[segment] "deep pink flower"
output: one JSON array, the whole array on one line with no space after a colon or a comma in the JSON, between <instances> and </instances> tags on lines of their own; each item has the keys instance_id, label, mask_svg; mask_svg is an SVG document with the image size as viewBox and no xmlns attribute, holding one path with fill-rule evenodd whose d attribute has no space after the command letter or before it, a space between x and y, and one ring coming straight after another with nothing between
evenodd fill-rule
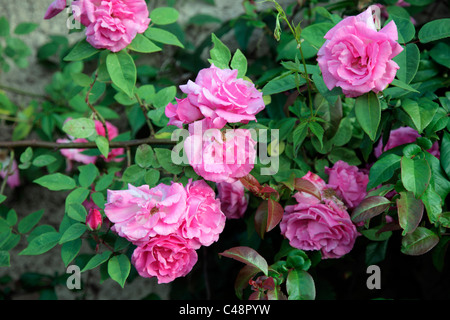
<instances>
[{"instance_id":1,"label":"deep pink flower","mask_svg":"<svg viewBox=\"0 0 450 320\"><path fill-rule=\"evenodd\" d=\"M248 204L248 197L245 192L245 188L241 182L238 180L232 183L224 182L217 183L218 195L221 202L221 208L228 220L229 219L238 219L243 217L246 211Z\"/></svg>"},{"instance_id":2,"label":"deep pink flower","mask_svg":"<svg viewBox=\"0 0 450 320\"><path fill-rule=\"evenodd\" d=\"M194 82L189 80L187 84L179 87L186 95L192 106L196 106L203 116L212 120L214 127L220 129L227 123L247 123L252 120L256 120L255 115L265 108L262 93L255 88L254 84L249 81L237 78L238 70L224 69L220 69L211 64L211 67L203 69L199 72Z\"/></svg>"},{"instance_id":3,"label":"deep pink flower","mask_svg":"<svg viewBox=\"0 0 450 320\"><path fill-rule=\"evenodd\" d=\"M125 152L123 148L116 148L111 150L108 154L108 157L106 158L102 155L101 157L107 162L112 162L110 161L118 162L123 161L123 158L119 157L120 156L124 154ZM106 121L106 126L108 131L108 135L109 141L110 141L117 137L119 134L118 128L111 124L110 122ZM106 135L105 130L103 125L100 121L96 120L95 123L96 130L98 135L105 136L106 138Z\"/></svg>"},{"instance_id":4,"label":"deep pink flower","mask_svg":"<svg viewBox=\"0 0 450 320\"><path fill-rule=\"evenodd\" d=\"M177 104L175 105L171 103L168 104L165 109L165 114L169 119L168 125L174 125L182 129L183 124L188 124L200 119L204 117L203 116L200 111L197 107L191 104L188 98L180 99L176 98Z\"/></svg>"},{"instance_id":5,"label":"deep pink flower","mask_svg":"<svg viewBox=\"0 0 450 320\"><path fill-rule=\"evenodd\" d=\"M187 200L186 215L180 227L180 232L183 237L191 241L191 246L197 249L201 246L208 246L217 241L221 232L223 231L225 224L226 217L221 210L220 201L216 197L214 190L203 180L198 180L196 181L190 181L186 186Z\"/></svg>"},{"instance_id":6,"label":"deep pink flower","mask_svg":"<svg viewBox=\"0 0 450 320\"><path fill-rule=\"evenodd\" d=\"M145 0L77 0L72 3L74 18L82 23L86 28L86 40L94 47L98 49L107 49L113 52L117 52L123 49L129 45L138 33L142 33L147 29L150 22L148 9Z\"/></svg>"},{"instance_id":7,"label":"deep pink flower","mask_svg":"<svg viewBox=\"0 0 450 320\"><path fill-rule=\"evenodd\" d=\"M4 180L7 176L7 180L6 182L11 189L15 189L16 187L20 186L20 178L19 171L17 163L17 161L8 157L2 160L0 159L2 166L2 167L0 171L0 177ZM10 168L10 172L8 172L9 168ZM11 168L9 167L11 163Z\"/></svg>"},{"instance_id":8,"label":"deep pink flower","mask_svg":"<svg viewBox=\"0 0 450 320\"><path fill-rule=\"evenodd\" d=\"M241 129L227 130L223 132L217 129L209 129L205 131L200 130L186 138L184 142L184 147L189 163L197 174L210 181L219 182L233 182L246 175L253 169L256 157L256 141L253 140L250 131L246 129Z\"/></svg>"},{"instance_id":9,"label":"deep pink flower","mask_svg":"<svg viewBox=\"0 0 450 320\"><path fill-rule=\"evenodd\" d=\"M415 142L420 135L416 130L410 127L401 127L390 131L389 139L383 149L383 143L381 138L378 144L374 149L374 154L377 158L381 156L382 153L386 151L401 145ZM428 151L430 153L439 159L440 158L440 154L438 142L436 141Z\"/></svg>"},{"instance_id":10,"label":"deep pink flower","mask_svg":"<svg viewBox=\"0 0 450 320\"><path fill-rule=\"evenodd\" d=\"M328 186L334 189L338 197L343 200L344 204L349 208L354 208L367 196L366 188L369 180L368 175L361 171L356 166L352 166L341 160L339 160L334 164L332 168L325 167L325 173L329 175Z\"/></svg>"},{"instance_id":11,"label":"deep pink flower","mask_svg":"<svg viewBox=\"0 0 450 320\"><path fill-rule=\"evenodd\" d=\"M91 156L83 154L83 150L84 151L88 149L71 149L64 148L60 149L61 154L66 158L66 171L71 171L73 166L72 162L75 161L75 162L79 162L84 164L95 163L97 159L97 157L95 156ZM71 140L67 139L57 139L56 142L59 143L72 143L70 142L78 143L82 143L89 142L85 139L80 138L78 139Z\"/></svg>"},{"instance_id":12,"label":"deep pink flower","mask_svg":"<svg viewBox=\"0 0 450 320\"><path fill-rule=\"evenodd\" d=\"M65 9L67 4L66 1L67 0L56 0L52 2L48 8L44 16L44 19L50 19L52 18L61 12Z\"/></svg>"},{"instance_id":13,"label":"deep pink flower","mask_svg":"<svg viewBox=\"0 0 450 320\"><path fill-rule=\"evenodd\" d=\"M384 90L393 80L399 67L392 59L404 49L397 43L398 37L397 28L393 20L378 32L372 14L372 6L367 10L356 16L351 16L344 19L326 33L325 37L326 41L318 52L318 62L327 88L331 90L335 87L341 87L346 97L356 97L371 91L378 92ZM376 16L377 21L381 20Z\"/></svg>"},{"instance_id":14,"label":"deep pink flower","mask_svg":"<svg viewBox=\"0 0 450 320\"><path fill-rule=\"evenodd\" d=\"M92 231L98 230L101 228L103 220L101 213L98 209L94 208L91 208L90 207L89 212L86 218L86 226Z\"/></svg>"},{"instance_id":15,"label":"deep pink flower","mask_svg":"<svg viewBox=\"0 0 450 320\"><path fill-rule=\"evenodd\" d=\"M297 204L286 206L284 215L280 224L281 233L288 239L291 246L303 250L320 250L324 259L341 257L351 251L353 247L358 234L355 226L352 222L349 215L345 210L345 208L338 203L329 199L323 199L323 201L313 197L305 199L301 193L296 193L293 197L297 200Z\"/></svg>"},{"instance_id":16,"label":"deep pink flower","mask_svg":"<svg viewBox=\"0 0 450 320\"><path fill-rule=\"evenodd\" d=\"M192 269L198 259L196 251L189 245L189 241L176 233L171 234L155 236L142 246L138 246L134 251L131 258L132 262L140 276L148 278L157 277L159 284L164 283L169 283L177 278L186 276Z\"/></svg>"},{"instance_id":17,"label":"deep pink flower","mask_svg":"<svg viewBox=\"0 0 450 320\"><path fill-rule=\"evenodd\" d=\"M144 185L139 187L135 187L129 184L127 190L108 190L107 195L107 201L104 212L110 221L114 223L113 230L119 235L138 245L144 244L152 237L159 235L167 235L177 231L186 215L186 201L187 197L185 189L181 183L173 183L169 186L162 183L150 189L148 185Z\"/></svg>"}]
</instances>

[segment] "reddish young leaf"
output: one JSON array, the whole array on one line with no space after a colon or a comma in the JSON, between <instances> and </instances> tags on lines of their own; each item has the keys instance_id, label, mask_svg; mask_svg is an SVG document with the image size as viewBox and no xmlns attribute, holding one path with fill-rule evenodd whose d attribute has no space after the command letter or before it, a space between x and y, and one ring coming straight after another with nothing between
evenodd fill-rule
<instances>
[{"instance_id":1,"label":"reddish young leaf","mask_svg":"<svg viewBox=\"0 0 450 320\"><path fill-rule=\"evenodd\" d=\"M231 258L244 263L248 265L256 267L266 275L268 275L268 265L266 260L255 250L249 247L243 246L237 246L239 247L234 247L227 250L218 254L226 257Z\"/></svg>"},{"instance_id":2,"label":"reddish young leaf","mask_svg":"<svg viewBox=\"0 0 450 320\"><path fill-rule=\"evenodd\" d=\"M240 179L241 183L251 192L255 194L259 194L262 187L255 177L250 174L249 174L241 178Z\"/></svg>"},{"instance_id":3,"label":"reddish young leaf","mask_svg":"<svg viewBox=\"0 0 450 320\"><path fill-rule=\"evenodd\" d=\"M251 265L245 265L239 272L238 276L236 277L235 284L234 286L236 295L239 299L243 299L243 292L245 288L249 285L249 281L257 274L261 271L260 269L255 267Z\"/></svg>"},{"instance_id":4,"label":"reddish young leaf","mask_svg":"<svg viewBox=\"0 0 450 320\"><path fill-rule=\"evenodd\" d=\"M311 182L307 180L300 178L296 178L294 182L294 186L295 190L300 191L302 191L313 195L319 199L321 199L321 193L319 189Z\"/></svg>"},{"instance_id":5,"label":"reddish young leaf","mask_svg":"<svg viewBox=\"0 0 450 320\"><path fill-rule=\"evenodd\" d=\"M255 213L254 219L254 223L255 229L257 233L261 238L262 239L264 239L264 235L267 229L269 211L268 206L268 202L267 200L263 200L258 207Z\"/></svg>"},{"instance_id":6,"label":"reddish young leaf","mask_svg":"<svg viewBox=\"0 0 450 320\"><path fill-rule=\"evenodd\" d=\"M413 232L418 226L423 216L424 206L422 201L415 198L413 192L400 192L400 197L397 201L399 223L403 230L403 235Z\"/></svg>"},{"instance_id":7,"label":"reddish young leaf","mask_svg":"<svg viewBox=\"0 0 450 320\"><path fill-rule=\"evenodd\" d=\"M364 221L376 216L380 214L390 207L391 201L384 197L380 196L371 196L361 201L361 202L353 211L351 217L352 221L356 223Z\"/></svg>"},{"instance_id":8,"label":"reddish young leaf","mask_svg":"<svg viewBox=\"0 0 450 320\"><path fill-rule=\"evenodd\" d=\"M276 201L270 198L269 197L268 204L268 212L267 223L266 232L270 231L274 228L276 227L283 217L284 211L283 207Z\"/></svg>"}]
</instances>

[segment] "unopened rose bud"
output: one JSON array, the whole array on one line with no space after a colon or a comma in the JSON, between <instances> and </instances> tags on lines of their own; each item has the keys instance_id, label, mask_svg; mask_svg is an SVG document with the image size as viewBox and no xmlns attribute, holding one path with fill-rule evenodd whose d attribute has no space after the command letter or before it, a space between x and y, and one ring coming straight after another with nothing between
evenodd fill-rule
<instances>
[{"instance_id":1,"label":"unopened rose bud","mask_svg":"<svg viewBox=\"0 0 450 320\"><path fill-rule=\"evenodd\" d=\"M86 218L86 224L88 228L92 231L95 231L100 229L102 225L102 216L99 210L94 208L90 208L89 213Z\"/></svg>"}]
</instances>

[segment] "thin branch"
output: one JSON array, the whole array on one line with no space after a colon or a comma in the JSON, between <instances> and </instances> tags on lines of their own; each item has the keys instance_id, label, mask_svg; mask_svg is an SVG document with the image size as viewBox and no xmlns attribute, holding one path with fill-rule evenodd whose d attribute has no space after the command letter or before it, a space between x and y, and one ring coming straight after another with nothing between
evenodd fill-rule
<instances>
[{"instance_id":1,"label":"thin branch","mask_svg":"<svg viewBox=\"0 0 450 320\"><path fill-rule=\"evenodd\" d=\"M31 92L25 91L15 88L7 86L0 84L0 89L3 90L13 93L25 96L34 97L32 98L37 98L45 100L51 100L49 96L44 95L40 94L36 94Z\"/></svg>"},{"instance_id":2,"label":"thin branch","mask_svg":"<svg viewBox=\"0 0 450 320\"><path fill-rule=\"evenodd\" d=\"M61 143L44 141L36 140L22 140L20 141L0 141L0 148L8 148L10 149L26 147L38 148L55 149L90 149L97 148L96 142L74 143L76 142L66 143ZM178 142L167 139L146 138L144 139L137 139L125 141L109 141L110 148L126 148L136 146L143 144L169 145L173 145Z\"/></svg>"},{"instance_id":3,"label":"thin branch","mask_svg":"<svg viewBox=\"0 0 450 320\"><path fill-rule=\"evenodd\" d=\"M135 94L135 96L140 106L145 118L146 122L151 134L151 136L153 136L155 135L155 131L150 119L149 118L147 113L148 111L140 98L138 94Z\"/></svg>"}]
</instances>

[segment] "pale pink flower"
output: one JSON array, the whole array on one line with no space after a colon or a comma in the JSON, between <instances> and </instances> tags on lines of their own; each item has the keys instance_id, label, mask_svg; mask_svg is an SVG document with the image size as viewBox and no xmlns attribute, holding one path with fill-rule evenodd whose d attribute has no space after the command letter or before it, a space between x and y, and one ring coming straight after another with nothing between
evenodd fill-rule
<instances>
[{"instance_id":1,"label":"pale pink flower","mask_svg":"<svg viewBox=\"0 0 450 320\"><path fill-rule=\"evenodd\" d=\"M167 235L177 231L186 215L186 201L187 197L185 189L181 183L173 183L169 186L162 183L150 189L148 185L144 185L136 188L129 183L128 190L107 190L107 201L104 212L110 221L114 223L113 230L119 235L138 245L144 244L152 237L159 235Z\"/></svg>"},{"instance_id":2,"label":"pale pink flower","mask_svg":"<svg viewBox=\"0 0 450 320\"><path fill-rule=\"evenodd\" d=\"M366 188L369 181L368 175L361 171L356 166L352 166L341 160L339 160L334 164L332 168L325 167L325 173L329 175L328 186L334 189L338 197L343 200L344 204L349 208L354 208L367 196Z\"/></svg>"},{"instance_id":3,"label":"pale pink flower","mask_svg":"<svg viewBox=\"0 0 450 320\"><path fill-rule=\"evenodd\" d=\"M48 8L44 16L44 19L50 19L52 18L61 12L65 9L67 4L66 1L67 0L56 0L52 2Z\"/></svg>"},{"instance_id":4,"label":"pale pink flower","mask_svg":"<svg viewBox=\"0 0 450 320\"><path fill-rule=\"evenodd\" d=\"M329 199L323 199L321 202L318 198L310 197L306 201L301 193L296 193L293 197L297 200L297 204L286 206L284 215L280 224L281 233L288 239L291 246L305 251L316 250L320 250L322 254L322 259L339 258L351 251L353 247L358 234L355 226L352 222L349 215L345 210L345 207L336 202Z\"/></svg>"},{"instance_id":5,"label":"pale pink flower","mask_svg":"<svg viewBox=\"0 0 450 320\"><path fill-rule=\"evenodd\" d=\"M253 169L256 157L256 141L253 140L250 131L246 129L241 129L227 130L223 132L217 129L209 129L205 131L200 130L199 133L195 132L186 138L184 142L184 147L189 163L197 174L210 181L219 182L233 182L246 175Z\"/></svg>"},{"instance_id":6,"label":"pale pink flower","mask_svg":"<svg viewBox=\"0 0 450 320\"><path fill-rule=\"evenodd\" d=\"M221 210L220 200L216 199L215 191L203 180L198 180L196 181L190 181L186 186L187 200L186 215L180 227L180 232L183 237L191 241L191 246L197 249L201 246L208 246L217 241L221 232L223 231L225 224L226 217Z\"/></svg>"},{"instance_id":7,"label":"pale pink flower","mask_svg":"<svg viewBox=\"0 0 450 320\"><path fill-rule=\"evenodd\" d=\"M232 183L224 182L217 183L218 194L221 204L221 208L228 220L229 219L238 219L243 217L246 211L248 204L248 196L245 192L245 188L241 182L238 180Z\"/></svg>"},{"instance_id":8,"label":"pale pink flower","mask_svg":"<svg viewBox=\"0 0 450 320\"><path fill-rule=\"evenodd\" d=\"M399 67L392 59L404 49L397 43L398 37L397 28L394 21L390 22L378 32L372 14L372 6L367 10L356 16L351 16L344 19L326 33L325 37L326 41L319 50L317 60L327 87L330 91L335 87L341 87L346 97L356 97L371 91L376 93L385 89L393 80ZM375 17L378 22L379 17Z\"/></svg>"},{"instance_id":9,"label":"pale pink flower","mask_svg":"<svg viewBox=\"0 0 450 320\"><path fill-rule=\"evenodd\" d=\"M383 148L382 138L374 149L374 154L377 158L381 156L382 153L386 151L401 145L415 142L420 135L416 130L410 127L401 127L390 131L390 134L387 143ZM430 153L436 157L436 158L440 158L440 154L438 142L436 141L428 151Z\"/></svg>"},{"instance_id":10,"label":"pale pink flower","mask_svg":"<svg viewBox=\"0 0 450 320\"><path fill-rule=\"evenodd\" d=\"M178 234L174 233L166 235L159 235L150 239L142 246L138 246L134 251L131 258L132 262L140 276L148 278L157 277L159 284L171 282L177 278L186 276L190 272L197 261L198 257L194 248L190 247L189 241Z\"/></svg>"},{"instance_id":11,"label":"pale pink flower","mask_svg":"<svg viewBox=\"0 0 450 320\"><path fill-rule=\"evenodd\" d=\"M74 18L82 23L86 28L86 40L94 47L98 49L107 49L113 52L117 52L123 49L129 45L138 33L142 33L147 29L150 22L148 9L145 0L77 0L72 3Z\"/></svg>"},{"instance_id":12,"label":"pale pink flower","mask_svg":"<svg viewBox=\"0 0 450 320\"><path fill-rule=\"evenodd\" d=\"M211 67L203 69L199 72L194 82L189 80L187 84L179 87L186 95L192 106L196 106L203 116L212 120L214 127L220 129L227 123L247 123L252 120L256 120L255 115L265 108L265 105L262 96L262 92L258 91L252 82L237 77L238 70L224 69L217 68L213 63Z\"/></svg>"},{"instance_id":13,"label":"pale pink flower","mask_svg":"<svg viewBox=\"0 0 450 320\"><path fill-rule=\"evenodd\" d=\"M96 162L97 158L96 156L91 156L83 154L86 149L75 149L61 148L60 151L62 155L66 158L66 171L71 171L73 166L73 161L85 164L94 163ZM65 139L57 139L56 142L59 143L72 143L70 142L79 143L84 143L89 142L85 139L78 138L73 140Z\"/></svg>"}]
</instances>

